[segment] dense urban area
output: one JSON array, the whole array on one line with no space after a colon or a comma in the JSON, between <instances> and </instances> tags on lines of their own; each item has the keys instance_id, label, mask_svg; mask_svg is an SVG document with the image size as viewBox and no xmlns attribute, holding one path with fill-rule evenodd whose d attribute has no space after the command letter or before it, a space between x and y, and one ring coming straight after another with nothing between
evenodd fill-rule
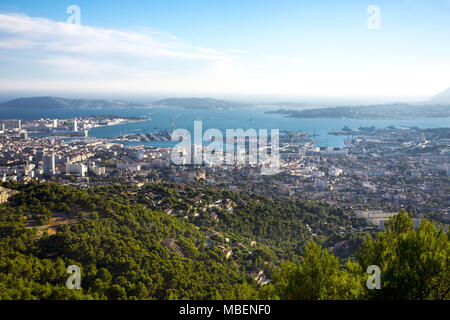
<instances>
[{"instance_id":1,"label":"dense urban area","mask_svg":"<svg viewBox=\"0 0 450 320\"><path fill-rule=\"evenodd\" d=\"M172 181L176 183L195 184L201 183L226 190L263 194L275 197L291 196L305 200L322 201L341 208L382 228L380 222L402 209L415 213L417 218L426 216L448 224L449 190L450 129L421 129L417 128L399 129L392 127L386 129L364 128L357 137L353 131L330 132L330 134L348 134L345 148L315 147L314 135L300 132L282 132L280 139L280 169L276 175L260 175L260 167L248 163L199 165L174 165L171 160L171 147L154 147L142 145L126 146L123 139L138 141L170 140L170 133L166 131L137 135L129 135L110 139L88 138L88 130L96 126L122 123L131 120L114 117L92 117L84 119L50 120L31 121L23 123L19 120L5 120L0 126L0 149L0 178L4 181L14 181L27 182L32 180L55 181L80 187L96 186L118 183L140 186L149 181ZM46 132L45 136L30 136L29 132Z\"/></svg>"},{"instance_id":2,"label":"dense urban area","mask_svg":"<svg viewBox=\"0 0 450 320\"><path fill-rule=\"evenodd\" d=\"M4 290L2 298L24 298L193 299L353 299L380 298L382 293L364 290L364 271L376 255L382 256L393 250L399 233L414 237L416 232L429 232L447 254L448 238L450 129L388 128L384 129L362 128L356 133L348 129L328 133L348 136L344 148L317 147L314 134L285 131L279 137L280 164L275 175L261 175L261 166L248 163L196 165L188 164L174 165L171 159L172 147L147 146L145 142L170 140L169 130L110 138L89 138L90 128L143 120L108 116L64 120L44 119L33 121L3 120L0 125L0 198L2 223L0 229L3 242L0 285L19 288ZM406 294L394 277L383 293L383 298L439 299L448 298L448 278L440 269L420 278L425 281L447 278L439 287L430 285L426 294L421 286ZM293 288L296 266L301 264L300 271L308 279L308 268L330 264L333 285L317 282L315 291L308 287ZM78 293L64 289L64 261L75 261L85 267L85 290ZM28 263L43 264L38 271L25 271ZM235 152L245 154L249 151L247 146ZM128 141L143 142L127 147ZM413 264L417 256L407 255ZM440 261L446 269L448 260ZM14 275L27 279L20 282ZM406 259L387 255L393 259ZM358 251L363 246L370 249Z\"/></svg>"}]
</instances>

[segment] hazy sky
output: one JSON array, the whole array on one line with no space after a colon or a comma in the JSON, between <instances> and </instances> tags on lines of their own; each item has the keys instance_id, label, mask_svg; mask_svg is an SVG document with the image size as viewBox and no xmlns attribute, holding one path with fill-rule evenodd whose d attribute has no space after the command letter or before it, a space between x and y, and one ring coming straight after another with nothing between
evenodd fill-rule
<instances>
[{"instance_id":1,"label":"hazy sky","mask_svg":"<svg viewBox=\"0 0 450 320\"><path fill-rule=\"evenodd\" d=\"M160 92L190 96L199 95L257 95L337 97L379 97L393 99L419 99L426 98L450 87L450 0L326 1L203 0L83 1L10 1L0 0L0 92L30 92L52 94L72 92L124 94L150 94ZM67 24L69 5L77 5L81 11L81 25ZM369 6L377 6L380 11L379 19L367 11Z\"/></svg>"}]
</instances>

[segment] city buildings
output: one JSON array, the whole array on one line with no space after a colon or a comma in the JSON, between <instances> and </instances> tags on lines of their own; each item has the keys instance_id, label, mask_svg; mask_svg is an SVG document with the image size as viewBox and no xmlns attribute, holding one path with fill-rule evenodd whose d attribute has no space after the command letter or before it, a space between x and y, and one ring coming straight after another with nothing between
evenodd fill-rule
<instances>
[{"instance_id":1,"label":"city buildings","mask_svg":"<svg viewBox=\"0 0 450 320\"><path fill-rule=\"evenodd\" d=\"M85 164L81 163L67 163L66 166L66 174L71 174L78 175L82 177L83 177L87 174L88 170L88 168Z\"/></svg>"},{"instance_id":2,"label":"city buildings","mask_svg":"<svg viewBox=\"0 0 450 320\"><path fill-rule=\"evenodd\" d=\"M43 157L43 172L48 174L52 174L52 175L56 174L56 167L55 154L53 153L51 154L45 154Z\"/></svg>"},{"instance_id":3,"label":"city buildings","mask_svg":"<svg viewBox=\"0 0 450 320\"><path fill-rule=\"evenodd\" d=\"M17 129L21 130L22 128L22 121L20 120L13 119L9 120L2 120L3 128L3 130L10 129Z\"/></svg>"},{"instance_id":4,"label":"city buildings","mask_svg":"<svg viewBox=\"0 0 450 320\"><path fill-rule=\"evenodd\" d=\"M21 122L22 127L26 126L28 138L18 128L19 122L7 122L9 127L0 137L0 177L2 181L23 181L52 179L63 183L86 187L99 184L124 183L139 185L144 182L157 180L188 184L212 184L217 188L263 194L267 196L278 197L288 196L304 200L322 201L350 212L361 210L380 210L386 213L395 212L404 209L422 214L430 214L447 222L450 201L449 176L450 151L449 129L405 130L387 130L374 132L347 140L347 148L317 148L307 133L287 132L280 136L280 156L279 173L262 177L260 167L246 162L211 165L190 163L174 164L171 159L173 150L169 147L152 147L144 143L136 146L127 146L116 142L117 138L108 139L58 136L51 133L35 136L33 132L55 126L55 121L51 119L33 121ZM100 118L76 119L85 128L93 127L106 119ZM62 119L57 121L58 130L70 131L75 119ZM202 153L202 147L191 146L189 161L195 153Z\"/></svg>"}]
</instances>

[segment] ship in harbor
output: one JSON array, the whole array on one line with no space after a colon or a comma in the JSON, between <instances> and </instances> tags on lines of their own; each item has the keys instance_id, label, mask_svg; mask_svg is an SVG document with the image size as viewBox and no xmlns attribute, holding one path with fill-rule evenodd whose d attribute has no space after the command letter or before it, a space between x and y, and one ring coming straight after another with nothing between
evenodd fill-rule
<instances>
[{"instance_id":1,"label":"ship in harbor","mask_svg":"<svg viewBox=\"0 0 450 320\"><path fill-rule=\"evenodd\" d=\"M345 125L343 129L342 130L342 131L346 131L347 132L352 131L352 129Z\"/></svg>"},{"instance_id":2,"label":"ship in harbor","mask_svg":"<svg viewBox=\"0 0 450 320\"><path fill-rule=\"evenodd\" d=\"M354 131L346 125L345 125L343 129L340 131L332 130L328 130L328 134L335 135L353 135L360 134L360 131Z\"/></svg>"},{"instance_id":3,"label":"ship in harbor","mask_svg":"<svg viewBox=\"0 0 450 320\"><path fill-rule=\"evenodd\" d=\"M367 127L361 127L363 126L359 127L359 130L362 131L372 131L376 130L375 126Z\"/></svg>"},{"instance_id":4,"label":"ship in harbor","mask_svg":"<svg viewBox=\"0 0 450 320\"><path fill-rule=\"evenodd\" d=\"M376 130L377 130L374 126L368 127L364 127L362 126L357 129L359 130L353 130L347 126L344 126L344 127L341 131L331 130L328 131L328 134L335 135L362 135L367 134Z\"/></svg>"}]
</instances>

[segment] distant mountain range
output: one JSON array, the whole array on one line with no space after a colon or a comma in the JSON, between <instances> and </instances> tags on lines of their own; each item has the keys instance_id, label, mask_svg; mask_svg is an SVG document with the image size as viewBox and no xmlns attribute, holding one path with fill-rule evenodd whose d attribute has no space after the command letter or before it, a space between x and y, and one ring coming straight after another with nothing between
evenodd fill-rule
<instances>
[{"instance_id":1,"label":"distant mountain range","mask_svg":"<svg viewBox=\"0 0 450 320\"><path fill-rule=\"evenodd\" d=\"M23 108L38 109L42 108L53 109L97 109L120 108L132 108L145 107L145 105L131 102L116 100L100 100L78 99L69 99L57 97L31 97L29 98L20 98L8 101L0 104L0 107L15 108Z\"/></svg>"},{"instance_id":2,"label":"distant mountain range","mask_svg":"<svg viewBox=\"0 0 450 320\"><path fill-rule=\"evenodd\" d=\"M187 109L228 109L241 108L251 106L246 104L215 99L209 98L170 98L151 103L155 107L159 106L172 107L177 107Z\"/></svg>"},{"instance_id":3,"label":"distant mountain range","mask_svg":"<svg viewBox=\"0 0 450 320\"><path fill-rule=\"evenodd\" d=\"M246 104L208 98L170 98L154 102L150 105L143 104L119 100L100 100L78 99L70 99L58 97L31 97L29 98L20 98L8 101L0 104L0 107L15 108L22 108L39 109L43 108L52 109L98 109L121 108L141 108L153 106L154 107L175 107L187 109L226 109L241 108L251 106Z\"/></svg>"},{"instance_id":4,"label":"distant mountain range","mask_svg":"<svg viewBox=\"0 0 450 320\"><path fill-rule=\"evenodd\" d=\"M289 102L264 104L267 107L271 106L280 108L279 110L266 112L271 113L285 114L287 117L298 118L338 118L361 119L410 119L440 117L450 117L450 88L445 91L435 96L428 102L420 104L409 104L401 103L370 105L352 106L343 106L320 108L300 103L293 103ZM261 104L248 104L210 98L170 98L157 101L150 104L144 104L119 100L109 100L71 99L56 97L32 97L28 98L20 98L0 103L0 107L7 108L52 109L98 109L131 108L168 107L174 107L188 109L238 109L258 106Z\"/></svg>"},{"instance_id":5,"label":"distant mountain range","mask_svg":"<svg viewBox=\"0 0 450 320\"><path fill-rule=\"evenodd\" d=\"M303 108L303 110L287 105L283 108L273 111L265 112L271 114L283 114L291 118L337 118L342 119L346 118L351 119L394 119L399 120L406 119L433 118L446 118L450 117L450 87L444 91L432 97L429 101L418 103L398 103L352 106L341 106L321 108Z\"/></svg>"},{"instance_id":6,"label":"distant mountain range","mask_svg":"<svg viewBox=\"0 0 450 320\"><path fill-rule=\"evenodd\" d=\"M447 89L431 98L430 102L434 104L450 104L450 88Z\"/></svg>"},{"instance_id":7,"label":"distant mountain range","mask_svg":"<svg viewBox=\"0 0 450 320\"><path fill-rule=\"evenodd\" d=\"M391 104L390 104L383 105L375 105L355 106L353 107L347 106L301 110L302 111L283 109L266 112L269 113L273 113L284 114L288 117L295 118L313 118L366 119L394 119L398 120L405 119L432 118L441 118L450 117L450 105L442 105L438 104L430 105Z\"/></svg>"}]
</instances>

